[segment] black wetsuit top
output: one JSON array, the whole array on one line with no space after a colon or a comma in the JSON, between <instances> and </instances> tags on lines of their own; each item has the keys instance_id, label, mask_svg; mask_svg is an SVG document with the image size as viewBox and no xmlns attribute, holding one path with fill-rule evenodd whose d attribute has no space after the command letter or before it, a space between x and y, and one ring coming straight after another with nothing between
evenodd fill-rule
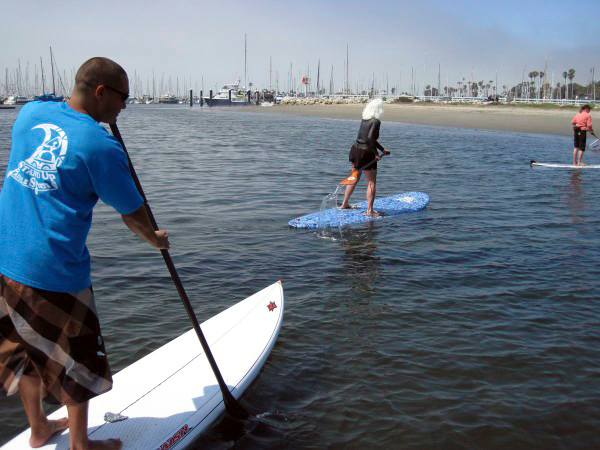
<instances>
[{"instance_id":1,"label":"black wetsuit top","mask_svg":"<svg viewBox=\"0 0 600 450\"><path fill-rule=\"evenodd\" d=\"M381 123L379 119L374 118L369 120L362 120L360 125L358 134L356 139L356 143L359 148L373 150L377 153L377 149L382 151L385 149L378 142L380 125Z\"/></svg>"}]
</instances>

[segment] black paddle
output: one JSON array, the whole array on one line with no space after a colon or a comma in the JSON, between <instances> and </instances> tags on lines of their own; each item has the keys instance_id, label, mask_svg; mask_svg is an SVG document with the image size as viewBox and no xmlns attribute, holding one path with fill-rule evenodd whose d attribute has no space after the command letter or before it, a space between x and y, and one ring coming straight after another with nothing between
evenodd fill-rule
<instances>
[{"instance_id":1,"label":"black paddle","mask_svg":"<svg viewBox=\"0 0 600 450\"><path fill-rule=\"evenodd\" d=\"M220 387L223 397L226 410L228 414L237 419L246 419L250 416L246 410L233 396L226 385L216 363L201 329L174 264L167 249L161 249L161 252L168 269L196 333ZM116 124L110 124L111 130L116 139L120 142L127 157L131 174L137 188L144 201L144 205L150 220L155 230L159 229L146 198L142 187L125 146L123 139Z\"/></svg>"}]
</instances>

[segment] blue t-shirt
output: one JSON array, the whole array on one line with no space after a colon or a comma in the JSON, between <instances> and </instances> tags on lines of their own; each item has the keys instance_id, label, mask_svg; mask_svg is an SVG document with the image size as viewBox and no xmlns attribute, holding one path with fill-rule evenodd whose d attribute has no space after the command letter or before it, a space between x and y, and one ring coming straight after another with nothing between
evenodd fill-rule
<instances>
[{"instance_id":1,"label":"blue t-shirt","mask_svg":"<svg viewBox=\"0 0 600 450\"><path fill-rule=\"evenodd\" d=\"M90 259L86 241L92 220L92 211L99 198L123 215L131 213L138 209L143 203L130 174L126 155L118 141L90 116L76 111L63 102L32 102L22 108L14 124L12 135L12 146L5 179L0 197L0 273L21 283L40 289L61 292L76 292L91 286Z\"/></svg>"}]
</instances>

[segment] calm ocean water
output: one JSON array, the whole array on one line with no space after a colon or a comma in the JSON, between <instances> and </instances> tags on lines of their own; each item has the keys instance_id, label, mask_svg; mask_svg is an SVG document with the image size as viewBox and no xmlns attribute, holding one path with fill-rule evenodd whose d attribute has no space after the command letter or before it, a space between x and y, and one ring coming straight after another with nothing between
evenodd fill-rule
<instances>
[{"instance_id":1,"label":"calm ocean water","mask_svg":"<svg viewBox=\"0 0 600 450\"><path fill-rule=\"evenodd\" d=\"M529 160L570 162L573 142L567 137L406 125L383 121L380 141L393 152L378 167L378 197L408 191L427 191L432 201L426 210L351 228L338 240L320 239L314 232L288 229L288 219L318 210L323 199L348 172L347 154L360 121L285 116L193 107L133 105L121 114L119 126L159 224L171 234L171 253L201 322L278 279L284 280L287 309L280 337L261 375L241 400L254 416L237 435L217 426L198 441L197 448L234 448L579 449L600 448L600 170L576 171L529 168ZM113 371L118 371L191 327L159 254L129 233L114 210L99 204L89 241L97 303ZM17 398L0 399L0 443L25 427L26 421ZM15 111L0 111L0 170L4 178ZM363 200L366 186L362 180L352 200ZM586 162L600 162L600 154L586 153Z\"/></svg>"}]
</instances>

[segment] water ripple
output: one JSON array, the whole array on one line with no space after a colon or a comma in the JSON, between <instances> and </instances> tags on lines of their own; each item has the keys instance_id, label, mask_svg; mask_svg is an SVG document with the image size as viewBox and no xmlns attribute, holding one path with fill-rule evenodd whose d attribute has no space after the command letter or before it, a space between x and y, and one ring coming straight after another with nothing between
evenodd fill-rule
<instances>
[{"instance_id":1,"label":"water ripple","mask_svg":"<svg viewBox=\"0 0 600 450\"><path fill-rule=\"evenodd\" d=\"M182 107L132 106L123 113L119 125L159 225L171 233L172 255L199 319L204 320L277 279L283 279L288 306L281 335L261 375L242 400L255 416L238 426L221 422L194 445L198 448L447 448L582 449L600 447L600 341L599 263L600 187L596 171L530 170L528 160L567 161L572 144L566 137L382 123L381 141L393 151L378 168L378 196L410 191L427 191L432 201L426 210L352 228L331 239L319 239L315 233L287 228L289 219L314 211L348 171L347 155L358 121L267 115L237 111ZM159 254L131 235L111 208L101 204L96 210L89 241L98 306L112 367L117 371L191 327ZM3 400L0 428L5 439L24 427L25 419L15 397ZM0 120L3 135L8 136L15 112L3 111ZM0 166L5 168L10 142L0 142ZM363 200L365 187L360 184L353 199Z\"/></svg>"}]
</instances>

